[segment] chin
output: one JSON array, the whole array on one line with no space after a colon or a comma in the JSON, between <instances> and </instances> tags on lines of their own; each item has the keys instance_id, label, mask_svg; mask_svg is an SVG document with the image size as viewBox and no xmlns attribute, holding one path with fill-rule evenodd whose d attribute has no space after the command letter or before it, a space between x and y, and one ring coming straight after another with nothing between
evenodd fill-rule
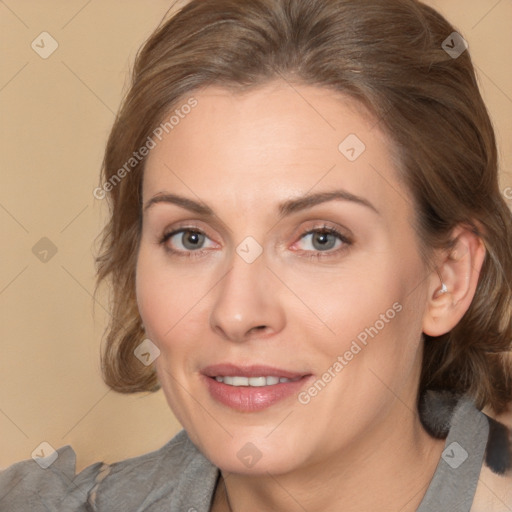
<instances>
[{"instance_id":1,"label":"chin","mask_svg":"<svg viewBox=\"0 0 512 512\"><path fill-rule=\"evenodd\" d=\"M253 463L249 462L248 455L244 455L248 462L240 461L238 457L228 456L226 453L222 454L214 454L213 458L211 462L225 472L257 476L268 475L269 473L273 475L286 473L296 468L297 464L294 459L296 454L284 453L276 453L270 454L261 452L259 460L256 456Z\"/></svg>"},{"instance_id":2,"label":"chin","mask_svg":"<svg viewBox=\"0 0 512 512\"><path fill-rule=\"evenodd\" d=\"M218 439L197 444L199 448L208 459L216 466L226 472L251 475L280 474L288 472L296 468L300 461L297 445L289 444L277 437L273 440L267 438L268 432L259 435L246 432L227 439L220 444Z\"/></svg>"}]
</instances>

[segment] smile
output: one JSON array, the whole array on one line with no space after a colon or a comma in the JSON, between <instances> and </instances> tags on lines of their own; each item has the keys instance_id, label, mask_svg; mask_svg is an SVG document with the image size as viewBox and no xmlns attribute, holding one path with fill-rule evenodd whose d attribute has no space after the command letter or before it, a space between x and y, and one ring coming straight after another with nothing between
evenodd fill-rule
<instances>
[{"instance_id":1,"label":"smile","mask_svg":"<svg viewBox=\"0 0 512 512\"><path fill-rule=\"evenodd\" d=\"M252 365L248 366L226 363L208 366L201 371L201 379L211 398L218 404L240 412L250 413L261 411L281 402L286 402L288 407L295 402L289 401L300 392L314 377L309 371L303 372L282 369L265 365Z\"/></svg>"},{"instance_id":2,"label":"smile","mask_svg":"<svg viewBox=\"0 0 512 512\"><path fill-rule=\"evenodd\" d=\"M291 382L297 380L301 377L294 379L289 379L285 377L268 376L254 377L232 376L216 376L215 379L216 381L232 386L246 386L257 387L272 386L281 383Z\"/></svg>"}]
</instances>

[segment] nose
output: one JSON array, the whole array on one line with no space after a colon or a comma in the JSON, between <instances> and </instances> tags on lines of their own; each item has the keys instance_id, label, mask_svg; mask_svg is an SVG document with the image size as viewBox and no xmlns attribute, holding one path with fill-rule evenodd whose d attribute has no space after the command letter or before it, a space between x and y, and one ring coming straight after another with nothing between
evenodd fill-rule
<instances>
[{"instance_id":1,"label":"nose","mask_svg":"<svg viewBox=\"0 0 512 512\"><path fill-rule=\"evenodd\" d=\"M231 268L216 287L216 294L210 317L210 325L214 332L227 340L235 342L242 342L254 338L267 338L281 331L285 324L285 315L282 299L283 287L267 267L263 254L250 264L245 261L235 253Z\"/></svg>"}]
</instances>

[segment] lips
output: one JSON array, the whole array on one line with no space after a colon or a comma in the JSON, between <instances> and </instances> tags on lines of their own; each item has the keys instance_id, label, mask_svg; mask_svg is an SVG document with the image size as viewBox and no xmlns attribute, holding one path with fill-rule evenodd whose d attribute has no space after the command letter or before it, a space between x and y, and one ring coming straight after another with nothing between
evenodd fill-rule
<instances>
[{"instance_id":1,"label":"lips","mask_svg":"<svg viewBox=\"0 0 512 512\"><path fill-rule=\"evenodd\" d=\"M311 373L296 372L263 365L239 366L231 364L219 364L206 367L202 371L203 381L213 399L228 407L241 412L256 412L267 408L297 393L312 377Z\"/></svg>"}]
</instances>

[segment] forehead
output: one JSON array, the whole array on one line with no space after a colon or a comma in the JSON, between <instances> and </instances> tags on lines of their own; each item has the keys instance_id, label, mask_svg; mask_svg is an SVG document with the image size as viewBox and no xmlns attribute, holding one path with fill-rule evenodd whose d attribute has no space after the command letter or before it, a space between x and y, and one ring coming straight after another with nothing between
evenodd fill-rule
<instances>
[{"instance_id":1,"label":"forehead","mask_svg":"<svg viewBox=\"0 0 512 512\"><path fill-rule=\"evenodd\" d=\"M408 195L397 180L398 174L388 139L378 128L378 123L361 105L346 96L324 88L276 82L240 94L220 87L210 87L191 94L197 104L158 140L146 163L144 182L144 200L164 191L199 197L207 203L233 201L240 208L255 208L265 202L276 202L290 196L342 187L351 193L367 197L376 205L394 205L401 196ZM184 105L191 97L182 99Z\"/></svg>"}]
</instances>

